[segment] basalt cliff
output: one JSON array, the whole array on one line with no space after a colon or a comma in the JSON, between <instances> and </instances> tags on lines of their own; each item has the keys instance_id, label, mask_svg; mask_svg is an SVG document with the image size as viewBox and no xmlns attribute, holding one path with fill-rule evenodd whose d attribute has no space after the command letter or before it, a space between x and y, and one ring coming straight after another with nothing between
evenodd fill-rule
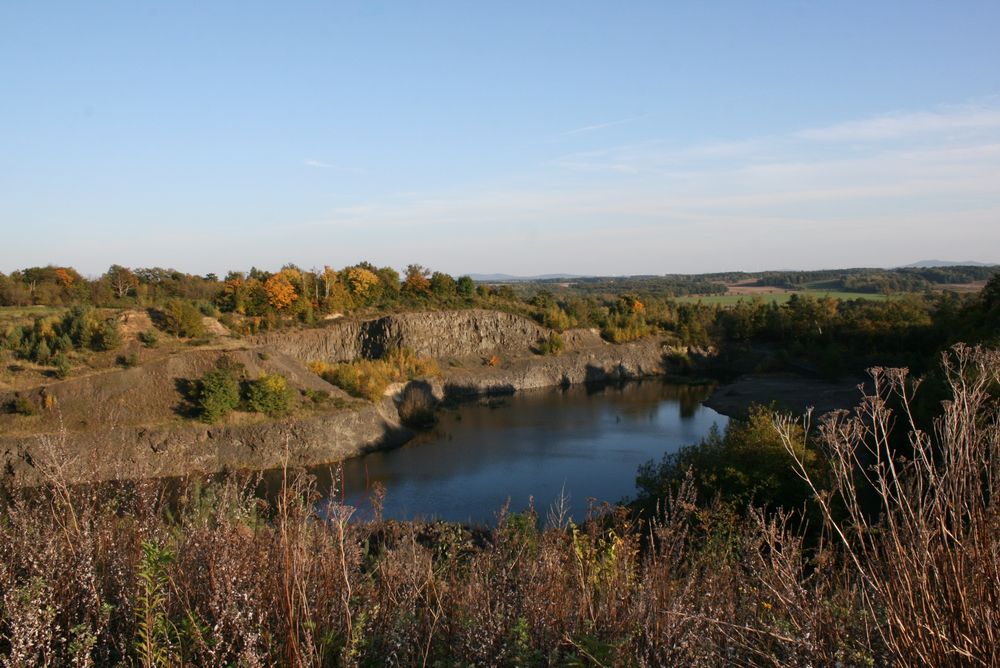
<instances>
[{"instance_id":1,"label":"basalt cliff","mask_svg":"<svg viewBox=\"0 0 1000 668\"><path fill-rule=\"evenodd\" d=\"M317 328L279 331L243 339L228 339L215 346L176 351L133 368L104 371L39 386L28 392L33 402L46 407L39 416L0 415L0 479L15 486L39 484L54 476L71 483L114 479L160 477L237 470L325 464L407 441L414 433L402 424L398 408L401 395L416 388L433 402L558 385L631 379L665 373L667 348L655 337L621 345L606 344L594 330L564 331L565 351L559 355L540 355L536 347L551 331L521 316L496 311L472 310L394 314L372 319L341 319ZM265 373L280 373L300 395L329 397L316 405L306 400L289 418L273 419L238 412L216 426L198 422L189 400L191 385L224 354L243 365L250 379ZM335 363L377 358L399 347L439 360L441 374L414 382L410 388L395 385L376 403L353 398L308 370L309 361ZM13 396L0 396L0 406L11 403Z\"/></svg>"}]
</instances>

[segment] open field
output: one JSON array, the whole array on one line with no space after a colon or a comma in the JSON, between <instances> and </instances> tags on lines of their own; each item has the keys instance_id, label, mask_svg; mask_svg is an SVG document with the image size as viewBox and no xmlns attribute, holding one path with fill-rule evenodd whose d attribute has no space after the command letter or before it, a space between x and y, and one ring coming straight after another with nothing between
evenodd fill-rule
<instances>
[{"instance_id":1,"label":"open field","mask_svg":"<svg viewBox=\"0 0 1000 668\"><path fill-rule=\"evenodd\" d=\"M29 322L36 317L57 314L66 310L61 307L56 307L37 305L35 306L4 306L0 307L0 326L10 323L18 324L22 322Z\"/></svg>"},{"instance_id":2,"label":"open field","mask_svg":"<svg viewBox=\"0 0 1000 668\"><path fill-rule=\"evenodd\" d=\"M757 299L767 302L786 303L793 294L808 295L817 298L821 298L827 296L846 301L860 299L881 301L887 299L886 295L878 293L861 293L838 291L814 290L788 291L778 288L774 288L767 292L717 294L713 295L693 295L675 298L678 302L695 303L700 302L704 304L729 306L734 305L742 301L747 302Z\"/></svg>"},{"instance_id":3,"label":"open field","mask_svg":"<svg viewBox=\"0 0 1000 668\"><path fill-rule=\"evenodd\" d=\"M978 293L987 285L985 280L956 284L942 284L939 286L940 290L962 293Z\"/></svg>"}]
</instances>

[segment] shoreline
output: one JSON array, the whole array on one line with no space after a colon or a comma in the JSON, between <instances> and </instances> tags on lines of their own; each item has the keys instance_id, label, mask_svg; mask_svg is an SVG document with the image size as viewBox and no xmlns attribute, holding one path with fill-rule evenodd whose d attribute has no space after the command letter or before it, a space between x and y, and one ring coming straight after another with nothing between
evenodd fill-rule
<instances>
[{"instance_id":1,"label":"shoreline","mask_svg":"<svg viewBox=\"0 0 1000 668\"><path fill-rule=\"evenodd\" d=\"M157 426L129 425L83 430L62 429L40 433L0 436L0 484L23 487L39 485L56 476L70 484L126 479L164 478L242 470L266 470L286 465L300 467L327 465L377 450L400 446L417 433L403 424L398 407L404 391L415 389L429 394L434 406L447 400L502 395L535 388L633 380L667 374L664 343L659 339L648 339L637 342L572 350L557 356L530 355L512 358L497 367L468 365L448 368L439 377L419 379L395 387L374 404L352 400L348 407L314 409L310 414L280 419L255 419L212 425L190 420ZM265 365L289 366L289 357L271 352ZM243 351L245 357L259 356L267 346Z\"/></svg>"}]
</instances>

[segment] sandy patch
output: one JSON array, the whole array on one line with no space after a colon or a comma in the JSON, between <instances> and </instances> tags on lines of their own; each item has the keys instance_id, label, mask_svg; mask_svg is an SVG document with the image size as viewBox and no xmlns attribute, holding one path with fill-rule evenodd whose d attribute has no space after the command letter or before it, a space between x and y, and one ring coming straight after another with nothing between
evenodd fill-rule
<instances>
[{"instance_id":1,"label":"sandy patch","mask_svg":"<svg viewBox=\"0 0 1000 668\"><path fill-rule=\"evenodd\" d=\"M119 316L119 323L123 336L134 339L141 333L153 328L153 323L147 311L136 309L131 309L122 312Z\"/></svg>"}]
</instances>

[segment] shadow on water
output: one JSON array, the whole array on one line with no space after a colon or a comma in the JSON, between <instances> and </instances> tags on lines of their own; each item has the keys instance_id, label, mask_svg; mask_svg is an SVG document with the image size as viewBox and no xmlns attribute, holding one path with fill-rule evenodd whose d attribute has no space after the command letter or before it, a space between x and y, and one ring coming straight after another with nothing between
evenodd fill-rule
<instances>
[{"instance_id":1,"label":"shadow on water","mask_svg":"<svg viewBox=\"0 0 1000 668\"><path fill-rule=\"evenodd\" d=\"M320 489L358 508L360 516L370 512L369 496L376 481L386 488L384 516L402 519L421 517L467 522L490 522L509 498L512 511L525 508L531 499L543 513L565 488L574 517L583 518L590 497L614 502L633 494L638 465L704 437L714 423L724 427L727 418L702 405L712 388L704 386L673 385L656 380L615 384L565 386L454 403L438 412L436 425L397 449L376 452L344 462L341 466L315 467L309 471L318 478ZM342 474L342 484L333 484Z\"/></svg>"}]
</instances>

